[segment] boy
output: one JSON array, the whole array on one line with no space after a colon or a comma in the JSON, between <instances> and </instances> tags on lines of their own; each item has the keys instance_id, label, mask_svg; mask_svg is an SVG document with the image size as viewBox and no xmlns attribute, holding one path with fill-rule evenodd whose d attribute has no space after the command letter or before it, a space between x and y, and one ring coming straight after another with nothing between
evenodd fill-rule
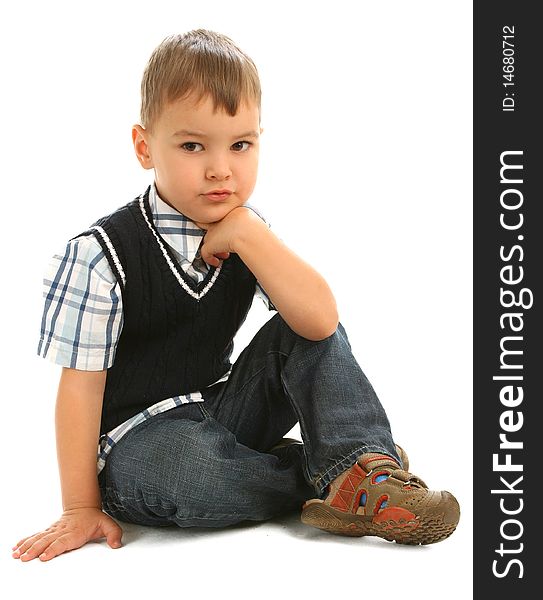
<instances>
[{"instance_id":1,"label":"boy","mask_svg":"<svg viewBox=\"0 0 543 600\"><path fill-rule=\"evenodd\" d=\"M373 535L406 544L427 544L447 538L460 520L457 500L448 492L430 492L422 480L409 473L406 453L394 444L388 419L372 387L353 356L345 329L339 321L334 296L324 279L271 232L268 224L248 201L256 182L260 133L260 86L256 66L229 38L205 29L168 37L154 50L143 76L141 122L131 130L135 151L142 168L154 170L154 180L144 193L70 240L63 256L55 257L46 280L46 298L38 353L63 366L56 404L57 445L64 514L49 529L18 541L13 556L24 561L39 557L42 562L104 536L112 548L120 547L122 531L116 520L156 526L225 526L245 520L263 520L302 507L302 522L342 535ZM245 319L256 293L276 313L258 332L233 365L229 362L235 335ZM282 438L299 421L304 443Z\"/></svg>"}]
</instances>

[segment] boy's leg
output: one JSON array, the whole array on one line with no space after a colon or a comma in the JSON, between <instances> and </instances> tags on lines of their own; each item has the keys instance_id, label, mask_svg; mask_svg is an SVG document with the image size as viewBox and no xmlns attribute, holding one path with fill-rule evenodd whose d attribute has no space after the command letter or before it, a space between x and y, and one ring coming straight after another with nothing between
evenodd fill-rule
<instances>
[{"instance_id":1,"label":"boy's leg","mask_svg":"<svg viewBox=\"0 0 543 600\"><path fill-rule=\"evenodd\" d=\"M443 540L453 533L459 521L460 511L456 498L448 492L431 491L421 479L408 472L404 453L394 444L385 412L372 387L353 356L346 333L340 322L332 335L318 342L306 340L293 332L278 313L264 325L237 359L228 380L207 398L203 408L235 434L240 442L263 451L298 420L304 442L301 468L307 481L314 487L317 497L308 500L302 507L302 521L325 530L346 535L374 535L406 544L428 544ZM398 452L402 453L403 465Z\"/></svg>"},{"instance_id":2,"label":"boy's leg","mask_svg":"<svg viewBox=\"0 0 543 600\"><path fill-rule=\"evenodd\" d=\"M385 453L401 463L397 453L386 414L373 388L354 357L344 328L340 322L337 329L329 338L318 341L308 340L293 332L278 312L257 333L235 362L228 380L203 391L205 411L235 435L239 443L264 453L299 421L303 442L300 466L308 483L314 488L316 495L322 496L327 485L341 473L354 464L360 455L367 452Z\"/></svg>"},{"instance_id":3,"label":"boy's leg","mask_svg":"<svg viewBox=\"0 0 543 600\"><path fill-rule=\"evenodd\" d=\"M305 480L300 465L300 454L284 449L280 452L281 458L273 454L264 454L238 443L234 435L217 421L206 417L200 402L182 405L148 419L127 433L112 450L99 477L104 510L112 516L122 521L153 526L177 525L181 527L199 526L206 527L220 527L248 520L265 520L291 510L299 510L302 503L315 495Z\"/></svg>"}]
</instances>

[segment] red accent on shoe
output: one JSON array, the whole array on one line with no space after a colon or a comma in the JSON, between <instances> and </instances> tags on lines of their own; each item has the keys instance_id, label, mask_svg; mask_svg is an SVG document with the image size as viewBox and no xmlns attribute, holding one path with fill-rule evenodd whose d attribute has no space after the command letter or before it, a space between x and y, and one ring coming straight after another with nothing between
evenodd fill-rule
<instances>
[{"instance_id":1,"label":"red accent on shoe","mask_svg":"<svg viewBox=\"0 0 543 600\"><path fill-rule=\"evenodd\" d=\"M365 511L366 505L362 506L360 503L361 496L365 493L366 495L366 500L367 498L367 490L363 488L361 488L357 494L354 501L353 506L352 512L356 514L358 509L363 508L365 513Z\"/></svg>"},{"instance_id":2,"label":"red accent on shoe","mask_svg":"<svg viewBox=\"0 0 543 600\"><path fill-rule=\"evenodd\" d=\"M352 467L351 466L351 471L361 478L365 478L367 474L366 473L360 466L358 463L354 463Z\"/></svg>"},{"instance_id":3,"label":"red accent on shoe","mask_svg":"<svg viewBox=\"0 0 543 600\"><path fill-rule=\"evenodd\" d=\"M417 519L416 515L406 509L399 507L390 507L382 510L381 512L374 516L372 521L375 523L385 523L389 521L394 521L395 527L409 527L413 528L417 527L419 523L415 523L409 522Z\"/></svg>"},{"instance_id":4,"label":"red accent on shoe","mask_svg":"<svg viewBox=\"0 0 543 600\"><path fill-rule=\"evenodd\" d=\"M388 495L384 494L385 495L380 496L376 503L374 510L374 515L378 514L382 504L389 499ZM382 509L385 510L387 509Z\"/></svg>"},{"instance_id":5,"label":"red accent on shoe","mask_svg":"<svg viewBox=\"0 0 543 600\"><path fill-rule=\"evenodd\" d=\"M330 503L330 506L343 511L349 511L356 489L360 483L366 476L366 474L356 462L349 470L338 491Z\"/></svg>"}]
</instances>

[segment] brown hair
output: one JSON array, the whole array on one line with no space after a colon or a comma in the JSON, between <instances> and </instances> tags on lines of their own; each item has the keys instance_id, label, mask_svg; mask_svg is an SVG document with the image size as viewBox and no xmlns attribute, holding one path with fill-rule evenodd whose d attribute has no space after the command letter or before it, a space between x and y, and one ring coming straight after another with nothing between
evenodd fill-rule
<instances>
[{"instance_id":1,"label":"brown hair","mask_svg":"<svg viewBox=\"0 0 543 600\"><path fill-rule=\"evenodd\" d=\"M232 116L236 115L240 101L255 101L260 113L261 105L261 89L257 69L251 58L239 49L229 37L203 28L183 33L167 36L152 53L144 72L141 84L141 105L140 114L141 124L151 133L165 105L180 99L184 99L194 93L198 102L208 95L213 99L215 112L219 107Z\"/></svg>"}]
</instances>

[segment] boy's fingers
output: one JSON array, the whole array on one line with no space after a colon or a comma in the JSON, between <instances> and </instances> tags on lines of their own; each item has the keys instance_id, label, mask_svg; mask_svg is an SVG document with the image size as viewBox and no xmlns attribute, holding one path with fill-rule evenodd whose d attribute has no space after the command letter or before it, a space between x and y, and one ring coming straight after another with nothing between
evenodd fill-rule
<instances>
[{"instance_id":1,"label":"boy's fingers","mask_svg":"<svg viewBox=\"0 0 543 600\"><path fill-rule=\"evenodd\" d=\"M229 258L230 253L226 252L221 252L210 256L210 258L208 264L210 264L216 267L217 267L222 263L220 262L226 259Z\"/></svg>"},{"instance_id":2,"label":"boy's fingers","mask_svg":"<svg viewBox=\"0 0 543 600\"><path fill-rule=\"evenodd\" d=\"M66 534L56 539L46 548L40 553L39 558L42 560L48 560L65 552L65 551L80 547L83 544L77 545L74 541L70 539L70 534Z\"/></svg>"},{"instance_id":3,"label":"boy's fingers","mask_svg":"<svg viewBox=\"0 0 543 600\"><path fill-rule=\"evenodd\" d=\"M22 544L39 534L39 532L29 536L27 536L18 541L15 547L14 548L20 547Z\"/></svg>"},{"instance_id":4,"label":"boy's fingers","mask_svg":"<svg viewBox=\"0 0 543 600\"><path fill-rule=\"evenodd\" d=\"M116 533L112 533L112 534L106 537L107 542L110 547L113 548L119 548L122 546L121 539L121 535Z\"/></svg>"},{"instance_id":5,"label":"boy's fingers","mask_svg":"<svg viewBox=\"0 0 543 600\"><path fill-rule=\"evenodd\" d=\"M114 522L107 520L102 526L102 531L104 535L109 546L113 548L117 548L121 547L122 530L121 527Z\"/></svg>"},{"instance_id":6,"label":"boy's fingers","mask_svg":"<svg viewBox=\"0 0 543 600\"><path fill-rule=\"evenodd\" d=\"M38 540L45 535L38 533L23 539L18 545L17 552L22 555Z\"/></svg>"},{"instance_id":7,"label":"boy's fingers","mask_svg":"<svg viewBox=\"0 0 543 600\"><path fill-rule=\"evenodd\" d=\"M25 549L24 546L21 550L20 558L24 561L29 560L35 558L45 550L51 543L55 538L55 534L45 534L34 541L29 547Z\"/></svg>"},{"instance_id":8,"label":"boy's fingers","mask_svg":"<svg viewBox=\"0 0 543 600\"><path fill-rule=\"evenodd\" d=\"M217 267L220 263L220 259L218 257L217 259L215 255L207 255L202 254L202 257L205 262L209 265Z\"/></svg>"}]
</instances>

